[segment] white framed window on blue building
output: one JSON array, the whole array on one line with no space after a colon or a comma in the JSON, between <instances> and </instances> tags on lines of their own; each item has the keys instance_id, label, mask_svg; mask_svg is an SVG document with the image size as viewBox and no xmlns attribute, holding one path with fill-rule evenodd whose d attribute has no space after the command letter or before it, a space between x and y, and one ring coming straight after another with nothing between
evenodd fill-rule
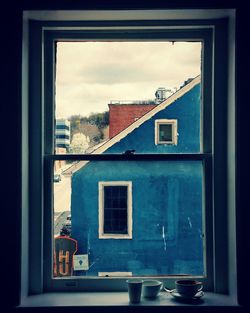
<instances>
[{"instance_id":1,"label":"white framed window on blue building","mask_svg":"<svg viewBox=\"0 0 250 313\"><path fill-rule=\"evenodd\" d=\"M169 120L165 119L161 119L159 120L155 120L155 144L168 144L177 145L178 136L177 129L177 120L175 119Z\"/></svg>"},{"instance_id":2,"label":"white framed window on blue building","mask_svg":"<svg viewBox=\"0 0 250 313\"><path fill-rule=\"evenodd\" d=\"M132 182L113 181L111 182L99 182L99 239L132 239Z\"/></svg>"}]
</instances>

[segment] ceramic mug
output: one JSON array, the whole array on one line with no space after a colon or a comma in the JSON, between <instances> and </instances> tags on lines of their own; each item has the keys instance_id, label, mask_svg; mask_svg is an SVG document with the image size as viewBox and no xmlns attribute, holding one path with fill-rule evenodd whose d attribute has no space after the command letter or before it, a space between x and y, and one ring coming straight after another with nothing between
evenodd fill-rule
<instances>
[{"instance_id":1,"label":"ceramic mug","mask_svg":"<svg viewBox=\"0 0 250 313\"><path fill-rule=\"evenodd\" d=\"M147 280L145 281L144 281L142 286L143 292L143 296L147 298L154 298L158 295L161 290L163 286L163 283L161 281L155 280Z\"/></svg>"},{"instance_id":2,"label":"ceramic mug","mask_svg":"<svg viewBox=\"0 0 250 313\"><path fill-rule=\"evenodd\" d=\"M198 292L202 290L203 287L202 282L195 280L178 280L175 282L176 290L179 294L187 297L191 297L195 296Z\"/></svg>"},{"instance_id":3,"label":"ceramic mug","mask_svg":"<svg viewBox=\"0 0 250 313\"><path fill-rule=\"evenodd\" d=\"M127 282L129 298L130 303L139 303L141 299L141 295L142 287L143 280L137 279L130 279L125 282Z\"/></svg>"}]
</instances>

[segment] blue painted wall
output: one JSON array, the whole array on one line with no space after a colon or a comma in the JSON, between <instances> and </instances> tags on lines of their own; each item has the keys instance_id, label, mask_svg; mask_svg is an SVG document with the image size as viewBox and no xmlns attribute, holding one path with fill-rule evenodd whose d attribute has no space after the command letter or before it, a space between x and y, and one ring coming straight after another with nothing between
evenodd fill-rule
<instances>
[{"instance_id":1,"label":"blue painted wall","mask_svg":"<svg viewBox=\"0 0 250 313\"><path fill-rule=\"evenodd\" d=\"M162 161L98 162L91 161L72 176L72 194L71 198L72 224L72 237L78 241L79 247L78 254L84 253L89 255L90 270L86 272L77 272L78 275L98 275L98 272L107 272L118 271L131 272L135 275L174 274L189 274L202 275L204 270L203 257L202 194L202 163L198 161ZM198 85L164 110L160 112L113 146L105 153L121 153L128 149L136 149L136 152L198 152L200 148L200 86ZM132 189L133 239L98 239L98 181L132 181ZM154 142L154 121L161 118L178 119L178 146L161 145L156 146Z\"/></svg>"},{"instance_id":2,"label":"blue painted wall","mask_svg":"<svg viewBox=\"0 0 250 313\"><path fill-rule=\"evenodd\" d=\"M202 231L202 185L201 181L202 171L202 162L187 161L183 162L175 161L163 162L131 161L125 167L124 162L116 161L114 162L91 162L74 174L72 182L72 237L78 241L79 247L78 253L88 253L91 267L86 275L97 275L99 271L132 271L134 275L153 274L203 274L202 244L203 246ZM98 181L119 181L121 180L132 181L133 223L133 239L98 239Z\"/></svg>"}]
</instances>

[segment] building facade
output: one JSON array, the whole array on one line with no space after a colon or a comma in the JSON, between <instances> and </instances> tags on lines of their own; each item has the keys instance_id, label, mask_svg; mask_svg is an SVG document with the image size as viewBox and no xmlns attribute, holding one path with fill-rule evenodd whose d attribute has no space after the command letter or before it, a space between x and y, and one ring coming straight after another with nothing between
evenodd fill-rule
<instances>
[{"instance_id":1,"label":"building facade","mask_svg":"<svg viewBox=\"0 0 250 313\"><path fill-rule=\"evenodd\" d=\"M204 237L202 209L203 201L203 166L201 161L153 161L100 161L82 162L73 175L72 180L71 210L72 214L72 237L78 241L78 254L88 255L90 265L88 270L77 275L97 275L101 276L132 275L204 275L203 253ZM99 148L95 153L123 153L128 150L135 150L135 153L191 153L200 151L200 114L201 110L200 91L200 78L198 77L164 101L146 113Z\"/></svg>"}]
</instances>

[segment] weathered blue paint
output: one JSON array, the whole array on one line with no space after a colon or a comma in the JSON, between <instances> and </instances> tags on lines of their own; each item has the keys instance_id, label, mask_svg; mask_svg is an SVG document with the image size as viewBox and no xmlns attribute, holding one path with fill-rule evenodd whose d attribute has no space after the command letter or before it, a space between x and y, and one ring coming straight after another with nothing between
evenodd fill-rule
<instances>
[{"instance_id":1,"label":"weathered blue paint","mask_svg":"<svg viewBox=\"0 0 250 313\"><path fill-rule=\"evenodd\" d=\"M91 162L74 174L72 182L72 237L78 241L79 249L78 253L89 253L91 267L86 275L97 275L99 271L132 271L134 275L157 274L203 274L203 247L202 224L202 162L187 161L183 162L178 161L140 162L133 161L126 163L117 161L115 162ZM133 225L133 239L98 239L98 181L127 181L132 181Z\"/></svg>"},{"instance_id":2,"label":"weathered blue paint","mask_svg":"<svg viewBox=\"0 0 250 313\"><path fill-rule=\"evenodd\" d=\"M131 272L135 275L176 274L204 275L203 250L202 195L202 177L203 169L201 161L128 161L100 162L91 161L75 173L72 178L72 194L71 198L72 224L72 237L76 239L79 247L78 254L87 253L89 256L90 270L77 275L98 275L98 272L109 272L118 271ZM158 152L170 153L179 152L188 153L200 151L200 85L197 85L172 104L154 116L106 151L106 153L120 153L132 148L139 152L151 153ZM132 181L132 189L133 239L98 239L98 181ZM178 119L178 145L155 145L154 139L155 119L164 119Z\"/></svg>"},{"instance_id":3,"label":"weathered blue paint","mask_svg":"<svg viewBox=\"0 0 250 313\"><path fill-rule=\"evenodd\" d=\"M159 112L139 127L134 130L119 142L115 144L103 153L121 153L127 150L135 149L137 153L195 153L200 152L200 114L201 110L200 91L200 84L198 84L188 92L174 102L163 110ZM155 145L155 119L177 119L178 125L178 145Z\"/></svg>"}]
</instances>

